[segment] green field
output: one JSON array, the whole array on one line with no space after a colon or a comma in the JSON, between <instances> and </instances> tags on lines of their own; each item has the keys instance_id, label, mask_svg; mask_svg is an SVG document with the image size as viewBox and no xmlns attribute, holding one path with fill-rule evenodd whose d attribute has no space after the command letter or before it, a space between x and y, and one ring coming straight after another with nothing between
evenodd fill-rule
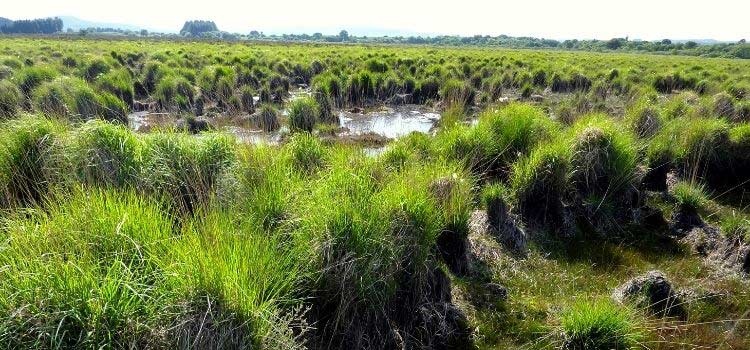
<instances>
[{"instance_id":1,"label":"green field","mask_svg":"<svg viewBox=\"0 0 750 350\"><path fill-rule=\"evenodd\" d=\"M21 38L1 37L0 42L0 349L750 349L750 212L746 193L750 186L750 60L584 52L328 44L289 44ZM378 130L356 133L345 126L345 115L367 125L373 115L396 107L415 113L425 110L441 115L427 131L389 137ZM615 298L622 285L653 270L661 270L671 289L650 278L631 297ZM274 142L252 142L238 136L237 129ZM140 129L132 123L142 117L153 125Z\"/></svg>"}]
</instances>

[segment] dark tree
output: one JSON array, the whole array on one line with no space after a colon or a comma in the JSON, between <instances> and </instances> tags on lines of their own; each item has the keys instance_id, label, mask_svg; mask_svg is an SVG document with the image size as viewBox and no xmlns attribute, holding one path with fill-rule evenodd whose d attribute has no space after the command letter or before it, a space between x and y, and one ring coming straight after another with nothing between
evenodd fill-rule
<instances>
[{"instance_id":1,"label":"dark tree","mask_svg":"<svg viewBox=\"0 0 750 350\"><path fill-rule=\"evenodd\" d=\"M218 32L219 30L215 23L212 21L196 20L191 21L186 21L180 33L182 35L199 36L204 33L213 32Z\"/></svg>"}]
</instances>

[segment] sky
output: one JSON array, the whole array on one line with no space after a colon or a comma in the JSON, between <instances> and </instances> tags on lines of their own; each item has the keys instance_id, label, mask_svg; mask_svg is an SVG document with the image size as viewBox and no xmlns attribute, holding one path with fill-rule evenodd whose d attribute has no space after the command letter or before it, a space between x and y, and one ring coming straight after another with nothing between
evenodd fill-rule
<instances>
[{"instance_id":1,"label":"sky","mask_svg":"<svg viewBox=\"0 0 750 350\"><path fill-rule=\"evenodd\" d=\"M211 19L224 31L244 33L255 30L267 33L313 33L336 34L343 28L356 35L392 33L397 34L495 35L528 36L556 39L605 39L628 36L632 39L656 40L665 38L674 39L712 39L732 41L750 37L750 0L622 0L618 1L598 0L495 0L373 0L369 1L349 0L269 0L262 1L212 0L193 1L179 0L3 0L0 17L19 19L58 16L72 16L91 21L130 24L145 28L177 32L186 19Z\"/></svg>"}]
</instances>

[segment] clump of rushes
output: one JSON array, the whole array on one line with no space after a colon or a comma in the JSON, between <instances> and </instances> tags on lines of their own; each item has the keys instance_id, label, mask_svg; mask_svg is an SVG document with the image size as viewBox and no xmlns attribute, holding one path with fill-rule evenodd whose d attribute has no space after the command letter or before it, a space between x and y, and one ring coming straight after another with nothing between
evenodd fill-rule
<instances>
[{"instance_id":1,"label":"clump of rushes","mask_svg":"<svg viewBox=\"0 0 750 350\"><path fill-rule=\"evenodd\" d=\"M4 119L6 118L15 116L16 113L21 100L21 95L19 89L14 84L9 81L4 80L0 82L0 119Z\"/></svg>"},{"instance_id":2,"label":"clump of rushes","mask_svg":"<svg viewBox=\"0 0 750 350\"><path fill-rule=\"evenodd\" d=\"M140 173L143 166L142 143L126 126L113 124L98 120L93 120L83 125L73 133L71 149L71 155L73 166L76 170L80 182L90 184L106 186L137 188L140 184Z\"/></svg>"},{"instance_id":3,"label":"clump of rushes","mask_svg":"<svg viewBox=\"0 0 750 350\"><path fill-rule=\"evenodd\" d=\"M266 131L273 131L277 130L280 126L278 112L273 105L266 103L260 105L259 110L257 114L256 126L261 128Z\"/></svg>"},{"instance_id":4,"label":"clump of rushes","mask_svg":"<svg viewBox=\"0 0 750 350\"><path fill-rule=\"evenodd\" d=\"M475 97L475 91L470 84L454 79L445 82L440 90L440 96L445 107L448 108L455 106L466 108L473 105Z\"/></svg>"},{"instance_id":5,"label":"clump of rushes","mask_svg":"<svg viewBox=\"0 0 750 350\"><path fill-rule=\"evenodd\" d=\"M693 178L716 177L712 181L726 176L721 172L732 168L727 166L730 156L728 152L729 130L728 123L722 119L691 118L688 122L678 119L669 122L651 141L647 149L647 160L652 173L658 173L659 183L663 185L666 174L670 168L678 168L686 178Z\"/></svg>"},{"instance_id":6,"label":"clump of rushes","mask_svg":"<svg viewBox=\"0 0 750 350\"><path fill-rule=\"evenodd\" d=\"M60 175L62 160L59 151L59 139L64 127L55 122L37 117L26 116L11 121L3 125L0 133L0 207L7 207L16 205L25 206L38 204L55 184L60 183L63 179Z\"/></svg>"},{"instance_id":7,"label":"clump of rushes","mask_svg":"<svg viewBox=\"0 0 750 350\"><path fill-rule=\"evenodd\" d=\"M703 185L687 181L680 181L673 186L670 191L679 210L692 213L695 213L704 208L709 201L707 194Z\"/></svg>"},{"instance_id":8,"label":"clump of rushes","mask_svg":"<svg viewBox=\"0 0 750 350\"><path fill-rule=\"evenodd\" d=\"M646 321L639 319L633 311L617 305L612 301L601 299L589 301L580 301L572 305L561 317L561 326L564 338L562 348L568 350L603 350L620 349L625 350L642 348L641 343L645 336L642 323Z\"/></svg>"},{"instance_id":9,"label":"clump of rushes","mask_svg":"<svg viewBox=\"0 0 750 350\"><path fill-rule=\"evenodd\" d=\"M99 115L106 120L126 124L128 123L127 116L129 109L125 102L116 96L110 93L105 92L98 95L97 99L99 106Z\"/></svg>"},{"instance_id":10,"label":"clump of rushes","mask_svg":"<svg viewBox=\"0 0 750 350\"><path fill-rule=\"evenodd\" d=\"M173 209L185 213L191 213L207 204L214 194L219 177L225 172L234 160L234 140L228 135L205 133L199 138L186 137L185 134L162 132L149 134L145 139L143 147L144 167L142 175L143 189L157 195L161 195L173 200Z\"/></svg>"},{"instance_id":11,"label":"clump of rushes","mask_svg":"<svg viewBox=\"0 0 750 350\"><path fill-rule=\"evenodd\" d=\"M298 99L291 102L289 109L289 127L294 131L303 131L312 132L319 119L318 116L318 103L311 97L306 97Z\"/></svg>"},{"instance_id":12,"label":"clump of rushes","mask_svg":"<svg viewBox=\"0 0 750 350\"><path fill-rule=\"evenodd\" d=\"M62 195L45 210L29 216L19 215L11 217L4 225L4 235L9 240L2 244L3 253L0 262L5 267L0 273L0 289L4 296L0 301L0 341L11 348L97 348L113 346L140 347L153 342L170 342L169 337L160 339L152 335L154 330L168 331L164 325L176 301L171 299L159 263L171 248L169 243L175 236L171 230L173 222L152 202L137 196L132 192L101 191L94 189ZM25 310L23 316L14 313L21 305Z\"/></svg>"},{"instance_id":13,"label":"clump of rushes","mask_svg":"<svg viewBox=\"0 0 750 350\"><path fill-rule=\"evenodd\" d=\"M638 163L636 142L628 133L622 131L614 121L603 115L593 115L580 120L572 127L571 164L573 173L571 180L579 195L585 198L593 197L603 201L620 203L628 199L627 193L635 188L637 182L636 169Z\"/></svg>"},{"instance_id":14,"label":"clump of rushes","mask_svg":"<svg viewBox=\"0 0 750 350\"><path fill-rule=\"evenodd\" d=\"M562 212L562 200L570 184L570 151L568 143L558 141L540 145L527 156L514 163L511 171L510 186L522 216L530 222L544 225L560 223Z\"/></svg>"},{"instance_id":15,"label":"clump of rushes","mask_svg":"<svg viewBox=\"0 0 750 350\"><path fill-rule=\"evenodd\" d=\"M750 218L748 215L733 210L729 213L721 216L720 225L721 230L728 238L738 240L744 242L750 242Z\"/></svg>"},{"instance_id":16,"label":"clump of rushes","mask_svg":"<svg viewBox=\"0 0 750 350\"><path fill-rule=\"evenodd\" d=\"M185 111L190 110L194 102L194 90L192 85L185 78L179 77L164 77L158 84L155 89L154 95L161 108L165 110L176 110Z\"/></svg>"},{"instance_id":17,"label":"clump of rushes","mask_svg":"<svg viewBox=\"0 0 750 350\"><path fill-rule=\"evenodd\" d=\"M733 97L731 95L722 92L718 94L713 97L713 112L717 115L715 116L726 118L730 120L734 119L735 113L735 105Z\"/></svg>"},{"instance_id":18,"label":"clump of rushes","mask_svg":"<svg viewBox=\"0 0 750 350\"><path fill-rule=\"evenodd\" d=\"M68 83L70 84L68 96L68 105L73 116L85 120L97 117L101 111L101 102L99 97L93 89L84 81L76 79L71 79Z\"/></svg>"},{"instance_id":19,"label":"clump of rushes","mask_svg":"<svg viewBox=\"0 0 750 350\"><path fill-rule=\"evenodd\" d=\"M507 178L507 171L511 163L521 155L528 154L538 143L551 137L557 132L559 127L545 115L543 111L531 105L513 103L499 110L487 112L481 115L478 125L472 129L459 126L451 128L438 136L437 142L449 158L463 161L478 176Z\"/></svg>"},{"instance_id":20,"label":"clump of rushes","mask_svg":"<svg viewBox=\"0 0 750 350\"><path fill-rule=\"evenodd\" d=\"M70 110L67 104L67 93L66 89L62 83L55 81L45 83L37 89L34 92L32 99L34 109L49 117L66 117L70 114Z\"/></svg>"},{"instance_id":21,"label":"clump of rushes","mask_svg":"<svg viewBox=\"0 0 750 350\"><path fill-rule=\"evenodd\" d=\"M324 165L326 157L326 150L318 138L309 133L301 133L293 135L287 147L292 164L295 168L305 174L312 174L318 170Z\"/></svg>"},{"instance_id":22,"label":"clump of rushes","mask_svg":"<svg viewBox=\"0 0 750 350\"><path fill-rule=\"evenodd\" d=\"M253 88L249 86L244 86L240 88L239 97L239 101L241 106L241 110L246 113L250 114L254 113L255 109L254 92L255 92Z\"/></svg>"},{"instance_id":23,"label":"clump of rushes","mask_svg":"<svg viewBox=\"0 0 750 350\"><path fill-rule=\"evenodd\" d=\"M17 84L25 96L30 97L33 90L42 84L43 82L52 80L57 76L56 71L49 67L35 66L30 67L26 67L17 72L13 79L16 80Z\"/></svg>"},{"instance_id":24,"label":"clump of rushes","mask_svg":"<svg viewBox=\"0 0 750 350\"><path fill-rule=\"evenodd\" d=\"M635 107L628 111L626 118L628 121L630 127L639 138L651 138L663 127L664 121L659 110L648 103L643 102L636 105Z\"/></svg>"},{"instance_id":25,"label":"clump of rushes","mask_svg":"<svg viewBox=\"0 0 750 350\"><path fill-rule=\"evenodd\" d=\"M165 273L181 299L190 302L188 309L173 323L178 326L174 331L176 348L213 348L218 345L229 348L253 348L259 344L266 348L303 349L298 339L305 335L292 334L288 323L302 321L296 318L285 321L280 316L301 303L299 291L304 279L312 274L315 248L300 240L290 240L288 236L265 231L254 220L246 218L239 219L241 213L230 211L211 211L188 223L180 240L171 246L167 261L172 261Z\"/></svg>"},{"instance_id":26,"label":"clump of rushes","mask_svg":"<svg viewBox=\"0 0 750 350\"><path fill-rule=\"evenodd\" d=\"M99 76L96 80L96 84L100 89L108 92L116 96L129 106L133 106L134 96L134 87L132 78L126 70L122 69L113 70L106 74Z\"/></svg>"}]
</instances>

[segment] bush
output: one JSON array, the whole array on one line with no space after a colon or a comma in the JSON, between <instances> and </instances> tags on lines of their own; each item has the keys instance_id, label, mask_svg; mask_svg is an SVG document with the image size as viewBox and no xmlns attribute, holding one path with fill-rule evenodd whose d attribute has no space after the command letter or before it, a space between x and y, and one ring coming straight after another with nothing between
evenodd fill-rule
<instances>
[{"instance_id":1,"label":"bush","mask_svg":"<svg viewBox=\"0 0 750 350\"><path fill-rule=\"evenodd\" d=\"M289 112L289 122L290 128L294 131L303 131L312 132L319 119L318 114L318 105L312 97L304 97L291 102Z\"/></svg>"},{"instance_id":2,"label":"bush","mask_svg":"<svg viewBox=\"0 0 750 350\"><path fill-rule=\"evenodd\" d=\"M561 325L564 337L563 343L563 349L570 350L586 350L635 349L639 347L644 335L634 313L607 300L580 301L570 307L561 317Z\"/></svg>"},{"instance_id":3,"label":"bush","mask_svg":"<svg viewBox=\"0 0 750 350\"><path fill-rule=\"evenodd\" d=\"M8 81L0 81L0 119L2 119L15 116L17 110L20 102L21 96L19 89L12 83Z\"/></svg>"}]
</instances>

